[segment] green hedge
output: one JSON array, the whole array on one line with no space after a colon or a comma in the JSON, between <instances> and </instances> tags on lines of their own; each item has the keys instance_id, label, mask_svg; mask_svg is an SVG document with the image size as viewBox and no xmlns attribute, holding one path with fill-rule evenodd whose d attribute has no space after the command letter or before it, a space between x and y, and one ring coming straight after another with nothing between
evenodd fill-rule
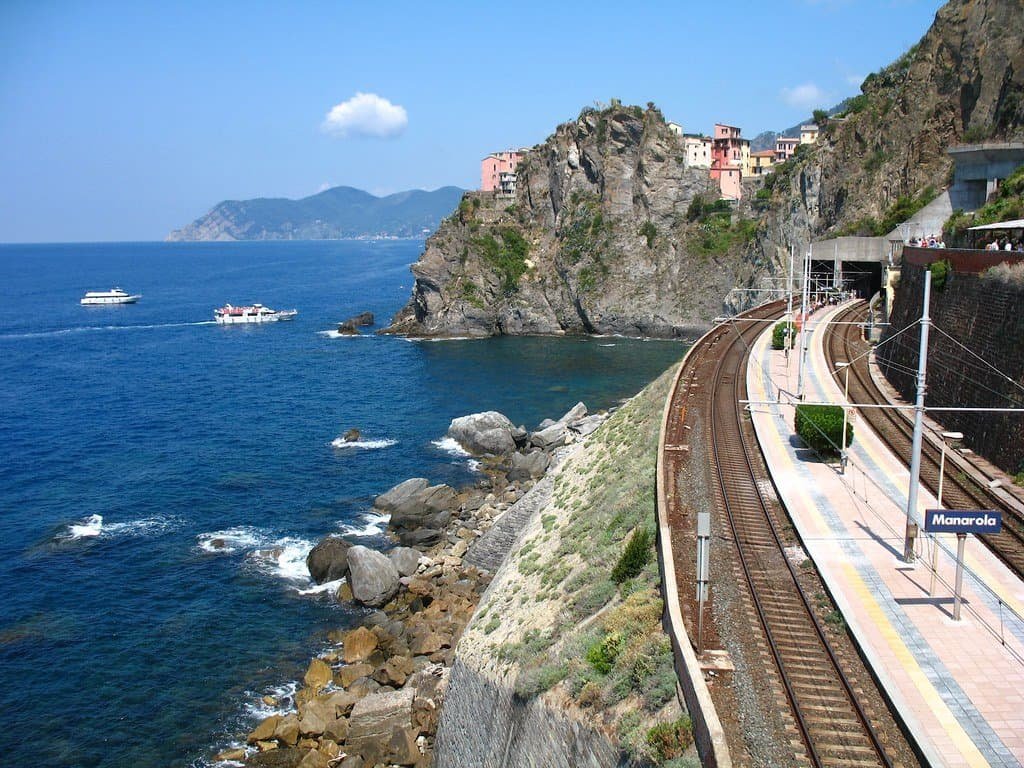
<instances>
[{"instance_id":1,"label":"green hedge","mask_svg":"<svg viewBox=\"0 0 1024 768\"><path fill-rule=\"evenodd\" d=\"M795 425L797 433L807 446L823 454L838 454L842 443L843 407L833 405L811 405L801 404L796 407ZM847 422L846 445L852 444L854 431L852 423Z\"/></svg>"},{"instance_id":2,"label":"green hedge","mask_svg":"<svg viewBox=\"0 0 1024 768\"><path fill-rule=\"evenodd\" d=\"M778 350L785 348L785 342L787 325L790 331L791 339L795 338L796 330L795 324L791 322L780 322L775 325L773 329L772 340L772 348ZM791 340L790 347L795 343Z\"/></svg>"}]
</instances>

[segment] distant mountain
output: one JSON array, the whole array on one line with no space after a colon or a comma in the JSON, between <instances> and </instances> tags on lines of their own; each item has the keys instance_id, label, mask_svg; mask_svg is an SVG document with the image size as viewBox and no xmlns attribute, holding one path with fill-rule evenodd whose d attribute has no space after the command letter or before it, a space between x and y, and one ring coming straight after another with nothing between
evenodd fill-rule
<instances>
[{"instance_id":1,"label":"distant mountain","mask_svg":"<svg viewBox=\"0 0 1024 768\"><path fill-rule=\"evenodd\" d=\"M456 208L464 190L450 185L433 191L412 190L381 197L351 187L339 186L302 199L267 198L239 201L222 201L206 214L185 227L171 232L166 239L172 241L296 240L305 239L333 239L371 237L425 237L435 230L442 219Z\"/></svg>"}]
</instances>

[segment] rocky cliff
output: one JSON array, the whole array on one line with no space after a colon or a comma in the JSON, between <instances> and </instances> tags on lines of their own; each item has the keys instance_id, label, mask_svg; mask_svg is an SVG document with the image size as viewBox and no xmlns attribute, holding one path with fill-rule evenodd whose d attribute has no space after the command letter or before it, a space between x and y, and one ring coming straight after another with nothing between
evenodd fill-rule
<instances>
[{"instance_id":1,"label":"rocky cliff","mask_svg":"<svg viewBox=\"0 0 1024 768\"><path fill-rule=\"evenodd\" d=\"M577 120L561 125L544 143L528 151L518 167L518 190L515 200L486 193L469 193L431 239L413 271L416 278L410 302L394 319L390 331L418 335L467 335L581 333L610 333L672 337L692 334L721 312L723 296L756 269L741 257L757 226L726 207L711 209L701 203L717 198L717 183L708 178L707 169L686 168L681 140L669 130L660 112L650 104L647 109L616 106L600 111L586 109Z\"/></svg>"},{"instance_id":2,"label":"rocky cliff","mask_svg":"<svg viewBox=\"0 0 1024 768\"><path fill-rule=\"evenodd\" d=\"M445 187L432 191L412 190L381 197L351 187L335 187L302 199L267 198L239 201L224 201L188 226L169 234L167 241L299 240L304 239L331 239L369 237L424 237L435 229L441 220L455 206L463 191L455 187Z\"/></svg>"},{"instance_id":3,"label":"rocky cliff","mask_svg":"<svg viewBox=\"0 0 1024 768\"><path fill-rule=\"evenodd\" d=\"M615 333L664 336L684 335L704 326L725 308L740 308L761 294L729 293L732 287L758 287L763 277L786 273L791 245L802 252L809 242L841 234L882 235L916 211L947 185L952 168L946 149L958 143L1021 138L1024 130L1024 4L1019 0L954 0L941 8L926 35L901 58L865 79L861 94L841 104L843 111L823 122L819 143L802 147L796 156L766 177L762 191L754 181L741 208L710 209L701 202L718 196L706 170L683 167L681 147L656 109L616 107L600 111L587 110L528 153L519 168L519 189L515 201L472 192L431 239L413 271L416 278L410 302L394 319L390 331L419 335L477 335L543 333Z\"/></svg>"},{"instance_id":4,"label":"rocky cliff","mask_svg":"<svg viewBox=\"0 0 1024 768\"><path fill-rule=\"evenodd\" d=\"M913 201L926 201L930 195L948 185L953 164L946 152L949 145L1024 138L1024 4L1019 0L953 0L939 10L933 24L921 40L897 61L866 78L860 95L846 101L846 111L825 122L819 141L779 168L766 182L772 194L769 214L758 241L762 264L786 264L790 243L804 248L809 241L840 234L880 235L904 218Z\"/></svg>"}]
</instances>

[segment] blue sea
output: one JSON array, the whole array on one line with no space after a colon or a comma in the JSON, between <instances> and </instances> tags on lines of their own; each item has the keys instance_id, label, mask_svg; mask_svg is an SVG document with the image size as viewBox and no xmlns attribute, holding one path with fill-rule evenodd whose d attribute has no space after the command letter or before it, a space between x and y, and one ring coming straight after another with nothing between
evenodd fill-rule
<instances>
[{"instance_id":1,"label":"blue sea","mask_svg":"<svg viewBox=\"0 0 1024 768\"><path fill-rule=\"evenodd\" d=\"M478 479L471 462L442 440L451 418L492 408L531 428L582 400L592 409L610 407L639 390L686 351L683 343L601 338L523 338L430 342L372 335L342 339L328 333L341 319L370 310L382 327L407 299L422 242L326 242L198 244L144 243L0 246L0 648L0 706L7 735L0 764L23 766L198 766L267 713L263 694L285 694L333 629L350 625L358 615L312 587L303 561L312 543L328 533L343 533L372 546L389 546L370 507L374 496L412 475L460 486ZM228 302L299 310L293 323L224 327L212 324L212 309ZM89 308L78 305L83 293L116 285L143 296L137 305ZM334 447L332 442L352 426L363 432L356 446Z\"/></svg>"}]
</instances>

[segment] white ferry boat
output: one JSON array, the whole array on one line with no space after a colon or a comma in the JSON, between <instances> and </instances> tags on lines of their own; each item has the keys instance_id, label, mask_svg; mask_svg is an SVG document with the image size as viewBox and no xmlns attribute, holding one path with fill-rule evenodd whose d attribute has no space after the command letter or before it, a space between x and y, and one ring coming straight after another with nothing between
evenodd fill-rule
<instances>
[{"instance_id":1,"label":"white ferry boat","mask_svg":"<svg viewBox=\"0 0 1024 768\"><path fill-rule=\"evenodd\" d=\"M217 323L223 324L261 323L282 321L293 319L297 314L297 309L275 311L259 303L248 306L237 307L229 304L214 310L214 318Z\"/></svg>"},{"instance_id":2,"label":"white ferry boat","mask_svg":"<svg viewBox=\"0 0 1024 768\"><path fill-rule=\"evenodd\" d=\"M80 302L81 305L97 305L128 304L135 303L141 298L141 294L135 295L130 295L125 291L117 286L108 291L93 291L87 292Z\"/></svg>"}]
</instances>

